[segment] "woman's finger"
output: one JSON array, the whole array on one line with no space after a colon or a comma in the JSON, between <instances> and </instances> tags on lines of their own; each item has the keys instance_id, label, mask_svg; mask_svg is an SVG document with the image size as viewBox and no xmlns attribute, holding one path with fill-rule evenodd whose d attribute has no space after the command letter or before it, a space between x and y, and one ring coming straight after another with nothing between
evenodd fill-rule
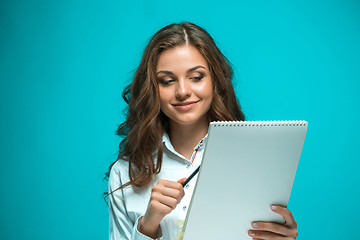
<instances>
[{"instance_id":1,"label":"woman's finger","mask_svg":"<svg viewBox=\"0 0 360 240\"><path fill-rule=\"evenodd\" d=\"M179 183L180 179L178 182L176 182L165 180L159 180L158 184L155 185L166 187L165 188L177 189L176 190L180 191L181 195L181 199L185 194L184 189L180 182Z\"/></svg>"},{"instance_id":2,"label":"woman's finger","mask_svg":"<svg viewBox=\"0 0 360 240\"><path fill-rule=\"evenodd\" d=\"M155 201L167 206L172 209L175 209L178 203L178 199L171 197L163 195L161 193L155 192L157 193L153 193L151 197L151 201L155 202Z\"/></svg>"},{"instance_id":3,"label":"woman's finger","mask_svg":"<svg viewBox=\"0 0 360 240\"><path fill-rule=\"evenodd\" d=\"M280 235L272 232L265 231L253 230L249 230L248 235L252 237L252 240L294 240L295 238L287 236Z\"/></svg>"},{"instance_id":4,"label":"woman's finger","mask_svg":"<svg viewBox=\"0 0 360 240\"><path fill-rule=\"evenodd\" d=\"M170 197L176 199L178 201L180 201L181 200L183 196L181 191L177 189L170 188L159 186L155 186L153 189L153 193L158 193L164 196Z\"/></svg>"},{"instance_id":5,"label":"woman's finger","mask_svg":"<svg viewBox=\"0 0 360 240\"><path fill-rule=\"evenodd\" d=\"M283 224L282 224L271 222L270 222L257 221L252 223L252 227L256 230L261 230L275 233L280 235L287 236L293 236L294 234L293 229L290 228Z\"/></svg>"},{"instance_id":6,"label":"woman's finger","mask_svg":"<svg viewBox=\"0 0 360 240\"><path fill-rule=\"evenodd\" d=\"M184 182L185 182L186 178L183 178L177 181L177 182L181 184Z\"/></svg>"},{"instance_id":7,"label":"woman's finger","mask_svg":"<svg viewBox=\"0 0 360 240\"><path fill-rule=\"evenodd\" d=\"M158 181L157 185L160 185L171 188L178 189L183 186L181 184L181 183L173 181L168 180L164 180L162 179Z\"/></svg>"},{"instance_id":8,"label":"woman's finger","mask_svg":"<svg viewBox=\"0 0 360 240\"><path fill-rule=\"evenodd\" d=\"M272 232L257 230L249 230L248 235L254 238L254 239L271 240L285 240L290 239L283 236Z\"/></svg>"},{"instance_id":9,"label":"woman's finger","mask_svg":"<svg viewBox=\"0 0 360 240\"><path fill-rule=\"evenodd\" d=\"M165 196L174 198L177 200L178 204L183 197L184 197L185 193L183 188L179 182L178 184L182 187L180 187L176 184L170 184L170 186L166 184L158 184L153 187L152 192L157 192ZM174 185L177 188L173 188Z\"/></svg>"},{"instance_id":10,"label":"woman's finger","mask_svg":"<svg viewBox=\"0 0 360 240\"><path fill-rule=\"evenodd\" d=\"M290 226L294 228L298 227L297 226L297 224L291 212L288 208L280 206L281 205L272 205L271 207L272 211L280 215L284 218L285 222L285 225Z\"/></svg>"}]
</instances>

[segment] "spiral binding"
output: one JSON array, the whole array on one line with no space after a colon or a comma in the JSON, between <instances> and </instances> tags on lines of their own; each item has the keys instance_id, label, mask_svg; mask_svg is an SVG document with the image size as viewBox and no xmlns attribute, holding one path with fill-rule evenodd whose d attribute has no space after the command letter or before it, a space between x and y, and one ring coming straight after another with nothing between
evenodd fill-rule
<instances>
[{"instance_id":1,"label":"spiral binding","mask_svg":"<svg viewBox=\"0 0 360 240\"><path fill-rule=\"evenodd\" d=\"M264 126L268 126L272 127L272 126L276 127L281 126L307 126L307 121L303 120L295 120L293 121L217 121L211 122L211 125L215 127L223 126L230 127L236 127L240 126L243 127L243 126L247 127Z\"/></svg>"}]
</instances>

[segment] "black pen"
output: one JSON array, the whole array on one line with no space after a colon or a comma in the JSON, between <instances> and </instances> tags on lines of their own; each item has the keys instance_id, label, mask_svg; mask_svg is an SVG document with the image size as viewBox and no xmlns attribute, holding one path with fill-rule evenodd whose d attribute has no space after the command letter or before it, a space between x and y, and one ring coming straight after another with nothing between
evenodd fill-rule
<instances>
[{"instance_id":1,"label":"black pen","mask_svg":"<svg viewBox=\"0 0 360 240\"><path fill-rule=\"evenodd\" d=\"M184 188L189 181L190 183L190 181L199 171L201 165L199 165L193 173L182 183L182 185Z\"/></svg>"}]
</instances>

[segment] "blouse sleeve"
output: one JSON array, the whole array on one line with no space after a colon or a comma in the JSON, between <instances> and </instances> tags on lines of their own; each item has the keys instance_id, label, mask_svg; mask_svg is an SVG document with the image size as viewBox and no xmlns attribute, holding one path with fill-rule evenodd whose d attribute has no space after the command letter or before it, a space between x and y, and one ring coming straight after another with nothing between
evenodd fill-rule
<instances>
[{"instance_id":1,"label":"blouse sleeve","mask_svg":"<svg viewBox=\"0 0 360 240\"><path fill-rule=\"evenodd\" d=\"M122 184L119 170L116 170L115 163L110 172L109 182L108 189L109 193L116 190L116 191L109 195L109 239L112 240L154 240L138 231L138 225L139 217L134 224L131 220L129 216L128 216L124 199L124 193L122 189L117 190ZM162 236L159 240L163 240Z\"/></svg>"}]
</instances>

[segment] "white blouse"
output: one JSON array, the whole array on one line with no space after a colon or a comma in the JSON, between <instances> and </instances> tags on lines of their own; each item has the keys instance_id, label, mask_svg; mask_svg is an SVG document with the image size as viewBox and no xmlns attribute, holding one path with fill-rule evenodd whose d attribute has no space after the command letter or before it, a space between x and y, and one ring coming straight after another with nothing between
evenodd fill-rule
<instances>
[{"instance_id":1,"label":"white blouse","mask_svg":"<svg viewBox=\"0 0 360 240\"><path fill-rule=\"evenodd\" d=\"M145 214L151 194L152 187L156 185L157 181L161 179L176 181L183 178L187 178L201 163L205 145L206 143L207 135L202 139L194 149L192 156L190 161L180 154L176 152L171 143L168 134L163 134L163 142L164 148L162 168L160 173L154 177L153 181L145 188L141 189L130 186L116 191L109 195L109 240L151 240L152 238L146 236L138 231L138 219ZM182 239L182 229L197 178L196 175L185 188L185 196L175 209L169 214L164 217L160 224L162 235L159 239L164 240L173 240ZM110 172L109 183L109 192L111 192L119 187L123 184L129 181L128 168L128 162L123 160L118 160L113 166Z\"/></svg>"}]
</instances>

